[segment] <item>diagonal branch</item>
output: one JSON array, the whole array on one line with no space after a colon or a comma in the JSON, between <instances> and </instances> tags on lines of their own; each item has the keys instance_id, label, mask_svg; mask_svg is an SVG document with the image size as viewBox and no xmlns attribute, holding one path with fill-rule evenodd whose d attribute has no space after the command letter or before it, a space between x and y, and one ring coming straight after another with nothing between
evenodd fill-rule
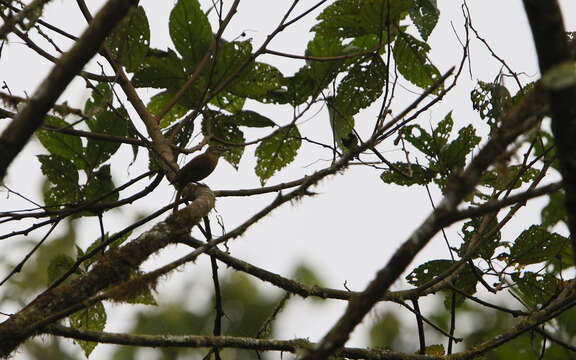
<instances>
[{"instance_id":1,"label":"diagonal branch","mask_svg":"<svg viewBox=\"0 0 576 360\"><path fill-rule=\"evenodd\" d=\"M127 13L131 7L138 2L134 0L109 0L99 12L89 26L69 52L63 54L47 77L38 87L35 92L24 107L16 116L5 130L0 138L0 182L4 177L8 167L24 146L38 127L42 124L44 117L75 76L98 51L102 43L113 28Z\"/></svg>"},{"instance_id":2,"label":"diagonal branch","mask_svg":"<svg viewBox=\"0 0 576 360\"><path fill-rule=\"evenodd\" d=\"M170 244L175 243L180 235L190 231L191 227L198 223L214 206L214 197L210 189L204 186L194 187L196 197L193 202L184 209L170 216L164 221L159 223L136 239L121 247L112 249L101 257L88 272L76 279L47 290L21 310L0 325L0 358L9 356L21 343L44 327L67 316L78 308L82 308L88 300L106 288L116 298L126 297L151 284L147 282L129 282L134 286L112 287L117 284L126 282L140 265L153 254Z\"/></svg>"},{"instance_id":3,"label":"diagonal branch","mask_svg":"<svg viewBox=\"0 0 576 360\"><path fill-rule=\"evenodd\" d=\"M575 159L576 149L576 107L576 85L573 81L560 87L552 84L546 91L549 98L552 116L552 127L566 198L566 211L573 249L576 249L576 163ZM536 48L541 72L545 76L552 71L558 71L560 66L572 60L561 12L557 1L524 0L524 5L531 28ZM574 254L576 260L576 250Z\"/></svg>"},{"instance_id":4,"label":"diagonal branch","mask_svg":"<svg viewBox=\"0 0 576 360\"><path fill-rule=\"evenodd\" d=\"M506 121L502 121L502 127L497 130L467 168L458 176L452 179L447 187L446 195L435 211L429 215L426 219L403 244L399 247L385 266L377 272L376 276L361 294L350 301L344 314L324 337L315 349L302 358L306 360L315 360L326 359L345 344L353 330L378 301L381 297L405 270L419 252L442 227L443 216L452 213L468 194L474 189L484 172L517 137L525 131L531 128L539 121L541 112L545 105L545 100L537 96L541 91L537 85L534 92L520 105L507 114Z\"/></svg>"},{"instance_id":5,"label":"diagonal branch","mask_svg":"<svg viewBox=\"0 0 576 360\"><path fill-rule=\"evenodd\" d=\"M305 339L282 340L268 339L258 339L247 337L223 336L208 336L194 335L180 336L174 335L170 336L162 335L137 335L79 330L59 325L54 325L47 328L46 333L75 339L114 344L148 347L173 347L200 348L211 347L248 349L262 351L284 351L294 353L298 353L305 349L311 348L316 345ZM376 349L344 348L336 355L349 359L386 360L427 360L440 359L436 356L412 355L385 350Z\"/></svg>"}]
</instances>

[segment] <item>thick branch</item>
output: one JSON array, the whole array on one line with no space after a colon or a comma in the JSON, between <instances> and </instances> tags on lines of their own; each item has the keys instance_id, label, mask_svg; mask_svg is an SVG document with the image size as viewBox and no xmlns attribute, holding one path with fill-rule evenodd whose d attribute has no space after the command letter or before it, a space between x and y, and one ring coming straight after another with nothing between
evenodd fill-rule
<instances>
[{"instance_id":1,"label":"thick branch","mask_svg":"<svg viewBox=\"0 0 576 360\"><path fill-rule=\"evenodd\" d=\"M446 195L438 207L395 252L385 267L380 270L362 293L350 301L344 314L325 336L315 350L306 355L303 359L308 360L316 360L325 359L345 344L354 329L388 289L405 270L419 252L441 228L443 216L450 214L455 211L462 200L471 192L486 170L506 149L518 136L535 125L539 120L542 109L546 107L546 101L534 95L541 92L537 85L535 89L522 104L508 113L502 126L481 150L461 175L452 179L448 186Z\"/></svg>"},{"instance_id":2,"label":"thick branch","mask_svg":"<svg viewBox=\"0 0 576 360\"><path fill-rule=\"evenodd\" d=\"M38 127L42 124L44 117L71 81L84 66L98 51L100 46L116 24L126 15L128 11L137 1L133 0L109 0L99 12L89 26L69 52L63 54L48 76L39 86L26 105L17 115L6 129L0 138L0 181L4 178L8 167L24 146Z\"/></svg>"},{"instance_id":3,"label":"thick branch","mask_svg":"<svg viewBox=\"0 0 576 360\"><path fill-rule=\"evenodd\" d=\"M180 336L174 335L170 336L162 335L136 335L90 331L83 331L59 325L55 325L47 329L46 333L75 339L122 345L128 345L144 347L174 347L197 348L206 348L210 347L247 349L261 351L284 351L295 353L314 347L315 344L305 339L284 340L264 339L258 339L246 337L222 336L204 336L194 335ZM440 359L440 357L433 356L411 355L384 350L353 348L344 348L335 355L351 359L386 360L425 360Z\"/></svg>"},{"instance_id":4,"label":"thick branch","mask_svg":"<svg viewBox=\"0 0 576 360\"><path fill-rule=\"evenodd\" d=\"M203 186L199 186L195 188L196 198L189 206L160 223L136 239L121 247L109 251L85 274L76 279L49 290L40 295L22 310L12 316L0 325L0 358L9 356L22 342L48 324L45 320L56 321L64 316L68 315L67 310L85 302L89 298L116 284L125 283L139 266L151 255L168 245L177 241L179 235L185 233L214 207L214 196L208 188ZM112 291L116 297L121 297L123 292L131 289L112 287L108 292Z\"/></svg>"},{"instance_id":5,"label":"thick branch","mask_svg":"<svg viewBox=\"0 0 576 360\"><path fill-rule=\"evenodd\" d=\"M552 131L554 135L557 154L565 192L568 224L573 249L576 249L576 163L575 159L576 149L576 91L576 84L573 83L559 88L547 89L552 115ZM524 0L524 5L530 24L538 56L541 72L544 76L550 71L557 70L560 65L572 60L560 9L557 1ZM576 250L574 254L576 260Z\"/></svg>"}]
</instances>

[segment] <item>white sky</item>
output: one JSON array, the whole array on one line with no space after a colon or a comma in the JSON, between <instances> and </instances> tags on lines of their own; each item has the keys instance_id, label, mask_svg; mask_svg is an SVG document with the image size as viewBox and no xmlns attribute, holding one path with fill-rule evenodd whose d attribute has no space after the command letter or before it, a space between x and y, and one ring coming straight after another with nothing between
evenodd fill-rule
<instances>
[{"instance_id":1,"label":"white sky","mask_svg":"<svg viewBox=\"0 0 576 360\"><path fill-rule=\"evenodd\" d=\"M352 166L343 174L326 179L313 189L318 195L280 208L254 226L242 238L231 241L230 246L233 255L288 277L296 265L303 262L311 265L325 281L326 286L341 288L344 282L353 290L361 290L386 261L394 250L413 230L431 210L425 189L414 187L406 188L383 184L376 170ZM469 1L474 26L493 48L515 71L523 73L524 83L538 79L538 69L530 32L521 1ZM428 129L454 108L455 131L466 124L480 121L472 110L469 95L477 80L492 81L502 67L472 35L471 62L474 78L470 79L466 68L457 88L440 104L418 118L418 123ZM326 305L295 300L284 312L277 327L277 338L308 337L313 341L322 336L342 312L344 303L330 300ZM12 38L14 43L4 47L0 63L0 82L5 81L15 95L31 94L52 65ZM226 39L233 39L244 31L253 39L255 48L277 23L289 2L244 0L225 34ZM460 61L461 48L451 28L451 22L462 39L464 35L460 1L439 1L441 19L431 38L431 58L442 72ZM39 164L33 155L43 152L37 142L31 142L10 168L7 185L41 203ZM238 172L224 161L206 183L214 189L239 189L259 187L254 171L253 147L246 151ZM229 231L274 199L272 194L252 198L220 198L217 203L217 209ZM164 183L152 196L120 212L113 211L105 216L106 229L112 233L132 222L136 214L148 214L173 196L173 190ZM329 163L330 155L313 147L304 146L296 163L268 181L269 185L297 178ZM160 48L173 47L167 35L167 19L173 1L142 0L152 28L152 46ZM307 41L313 36L307 31L315 21L316 12L280 35L270 45L270 49L302 55ZM182 284L192 279L210 283L206 261L200 261L198 267L190 265L172 276L159 289L158 299L161 304L183 288ZM54 1L46 13L51 21L77 35L86 23L72 2ZM113 172L118 184L129 175L138 175L146 170L147 161L142 151L135 165L127 169L132 150L126 146L115 158L125 165L113 167ZM323 112L299 127L305 135L329 142L327 113ZM444 241L437 237L420 253L413 266L432 258L448 258ZM506 233L511 238L527 225L539 220L539 211L526 209L522 211ZM67 100L72 106L81 106L89 93L78 80L59 101ZM292 113L288 107L256 106L257 109L279 123L289 121ZM96 218L81 220L82 245L90 244L99 232ZM303 62L269 57L259 59L271 62L287 74L296 71ZM360 133L366 135L373 126L374 110L369 109L355 118ZM399 87L394 109L396 113L417 96ZM1 197L0 212L29 206L14 197ZM173 248L146 265L148 269L177 257L182 252ZM0 252L12 251L14 244L23 241L21 237L0 241ZM111 308L110 319L125 319L127 305ZM395 149L390 140L379 148L394 160L403 154L387 151ZM561 2L565 14L576 14L576 2L565 0ZM106 331L120 331L125 328L120 321L111 320ZM211 296L206 289L195 288L199 292L192 297L197 301ZM459 244L458 224L449 233L449 241ZM109 347L100 345L92 355L95 359L107 353ZM347 345L363 345L361 329ZM565 20L568 31L576 30L575 18ZM41 237L45 229L30 235L35 239ZM18 260L25 252L23 248L19 253L11 254ZM404 86L413 91L419 90L403 81ZM259 134L247 132L247 140ZM328 161L311 164L319 157ZM393 288L405 287L400 280ZM98 65L91 63L91 69L98 71ZM15 311L1 306L0 311ZM439 199L438 191L434 190L435 199ZM518 90L509 82L510 90ZM0 130L6 125L0 120ZM378 316L378 310L368 317ZM8 231L0 226L1 233Z\"/></svg>"}]
</instances>

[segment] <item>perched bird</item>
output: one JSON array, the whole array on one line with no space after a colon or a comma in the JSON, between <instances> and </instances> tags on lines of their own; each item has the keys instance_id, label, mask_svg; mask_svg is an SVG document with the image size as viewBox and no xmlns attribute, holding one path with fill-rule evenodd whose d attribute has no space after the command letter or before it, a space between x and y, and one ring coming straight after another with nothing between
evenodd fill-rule
<instances>
[{"instance_id":1,"label":"perched bird","mask_svg":"<svg viewBox=\"0 0 576 360\"><path fill-rule=\"evenodd\" d=\"M209 176L217 166L219 158L225 150L225 148L218 146L209 146L205 152L195 157L186 164L177 174L173 181L174 184L182 185L182 186L192 182L197 182Z\"/></svg>"}]
</instances>

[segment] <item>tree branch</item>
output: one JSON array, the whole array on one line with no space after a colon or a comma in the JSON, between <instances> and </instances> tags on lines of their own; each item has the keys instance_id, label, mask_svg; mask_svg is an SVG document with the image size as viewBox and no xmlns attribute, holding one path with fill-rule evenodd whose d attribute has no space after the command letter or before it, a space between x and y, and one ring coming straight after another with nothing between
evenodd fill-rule
<instances>
[{"instance_id":1,"label":"tree branch","mask_svg":"<svg viewBox=\"0 0 576 360\"><path fill-rule=\"evenodd\" d=\"M574 159L576 152L576 104L576 85L573 81L569 84L561 86L554 85L546 90L550 103L552 118L552 131L554 135L557 154L565 192L567 220L572 244L574 260L576 261L576 163ZM551 71L558 71L561 65L572 60L561 11L557 1L553 0L548 1L524 0L523 2L532 31L533 37L537 52L541 72L544 77Z\"/></svg>"},{"instance_id":2,"label":"tree branch","mask_svg":"<svg viewBox=\"0 0 576 360\"><path fill-rule=\"evenodd\" d=\"M134 0L109 0L99 12L89 26L69 52L63 54L47 77L40 85L24 107L17 115L3 133L0 139L0 181L4 178L8 167L24 146L38 127L42 124L44 117L54 104L58 98L75 76L81 71L84 66L98 51L101 45L114 26L126 15L131 6L138 2Z\"/></svg>"}]
</instances>

